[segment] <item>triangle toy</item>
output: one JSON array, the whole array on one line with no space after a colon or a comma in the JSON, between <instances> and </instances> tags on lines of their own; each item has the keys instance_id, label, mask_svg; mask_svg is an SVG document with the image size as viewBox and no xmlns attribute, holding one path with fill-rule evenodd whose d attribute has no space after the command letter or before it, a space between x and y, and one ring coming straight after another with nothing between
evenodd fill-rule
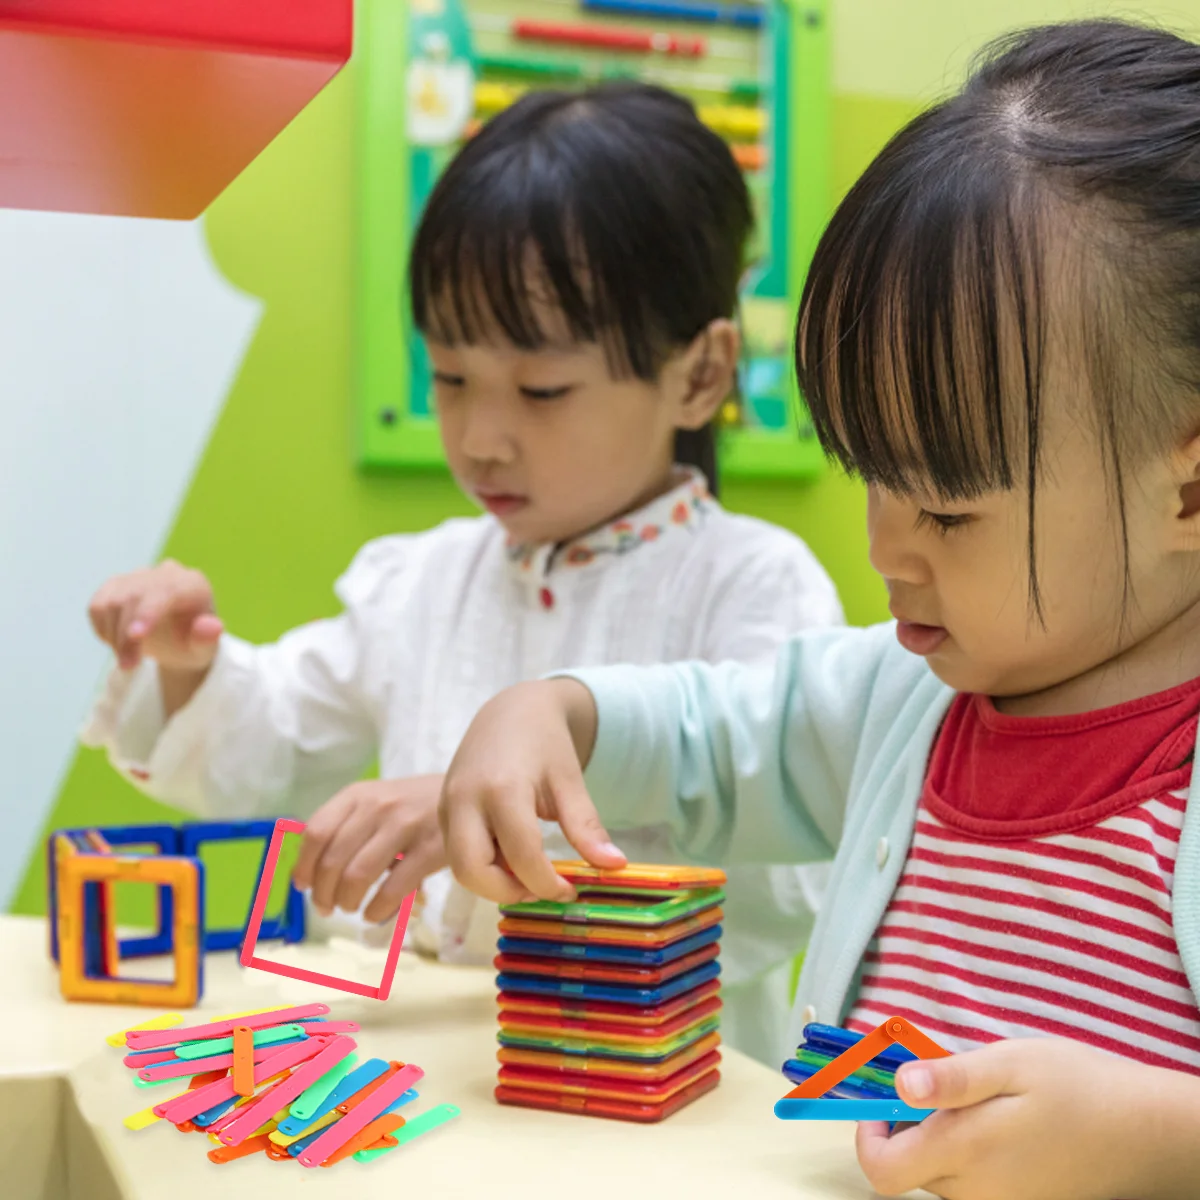
<instances>
[{"instance_id":1,"label":"triangle toy","mask_svg":"<svg viewBox=\"0 0 1200 1200\"><path fill-rule=\"evenodd\" d=\"M825 1093L894 1044L902 1045L919 1058L929 1059L949 1056L949 1052L922 1033L904 1018L893 1016L806 1080L794 1088L774 1105L774 1114L782 1120L798 1120L920 1122L936 1110L912 1108L899 1099L862 1099L826 1098Z\"/></svg>"}]
</instances>

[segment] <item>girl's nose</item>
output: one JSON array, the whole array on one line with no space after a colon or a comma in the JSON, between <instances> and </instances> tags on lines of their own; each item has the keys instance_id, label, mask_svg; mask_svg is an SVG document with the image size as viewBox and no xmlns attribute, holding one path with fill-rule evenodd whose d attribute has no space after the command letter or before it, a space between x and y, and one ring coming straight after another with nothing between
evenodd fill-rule
<instances>
[{"instance_id":1,"label":"girl's nose","mask_svg":"<svg viewBox=\"0 0 1200 1200\"><path fill-rule=\"evenodd\" d=\"M509 463L516 458L516 439L498 405L490 403L485 399L477 399L469 404L462 427L460 444L462 453L474 461L484 463L488 462Z\"/></svg>"},{"instance_id":2,"label":"girl's nose","mask_svg":"<svg viewBox=\"0 0 1200 1200\"><path fill-rule=\"evenodd\" d=\"M922 559L913 544L914 523L910 504L889 495L870 485L867 490L867 522L869 545L869 560L873 568L886 580L910 583L924 582L927 573Z\"/></svg>"}]
</instances>

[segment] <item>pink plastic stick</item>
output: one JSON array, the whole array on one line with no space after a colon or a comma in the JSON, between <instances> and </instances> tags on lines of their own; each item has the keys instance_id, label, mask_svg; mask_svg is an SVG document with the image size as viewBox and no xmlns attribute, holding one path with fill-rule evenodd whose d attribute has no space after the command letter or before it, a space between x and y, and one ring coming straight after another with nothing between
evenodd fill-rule
<instances>
[{"instance_id":1,"label":"pink plastic stick","mask_svg":"<svg viewBox=\"0 0 1200 1200\"><path fill-rule=\"evenodd\" d=\"M344 1036L337 1036L314 1058L293 1074L276 1093L261 1098L243 1108L236 1119L219 1133L221 1141L227 1145L237 1145L251 1135L277 1112L290 1103L356 1048L355 1040Z\"/></svg>"},{"instance_id":2,"label":"pink plastic stick","mask_svg":"<svg viewBox=\"0 0 1200 1200\"><path fill-rule=\"evenodd\" d=\"M374 999L386 999L389 995L416 893L406 896L398 913L381 983L376 987L260 958L254 953L272 886L284 835L288 833L302 833L306 827L304 823L288 819L277 820L268 849L240 955L241 965L286 977ZM404 855L396 855L397 861L403 859Z\"/></svg>"},{"instance_id":3,"label":"pink plastic stick","mask_svg":"<svg viewBox=\"0 0 1200 1200\"><path fill-rule=\"evenodd\" d=\"M208 1071L229 1068L233 1066L233 1053L226 1053L201 1059L183 1060L178 1059L142 1069L138 1073L139 1078L146 1082L156 1082L188 1075L201 1074ZM254 1047L253 1060L256 1064L264 1061L280 1050L275 1046Z\"/></svg>"},{"instance_id":4,"label":"pink plastic stick","mask_svg":"<svg viewBox=\"0 0 1200 1200\"><path fill-rule=\"evenodd\" d=\"M324 1034L350 1034L360 1032L360 1025L352 1021L329 1021L325 1022L299 1022L303 1030L310 1035L314 1036Z\"/></svg>"},{"instance_id":5,"label":"pink plastic stick","mask_svg":"<svg viewBox=\"0 0 1200 1200\"><path fill-rule=\"evenodd\" d=\"M169 1061L178 1061L173 1049L165 1049L160 1051L155 1051L151 1053L127 1055L123 1060L123 1065L135 1070L158 1063Z\"/></svg>"},{"instance_id":6,"label":"pink plastic stick","mask_svg":"<svg viewBox=\"0 0 1200 1200\"><path fill-rule=\"evenodd\" d=\"M325 1133L300 1154L299 1160L305 1167L317 1167L378 1116L424 1075L423 1069L414 1065L407 1065L388 1080L365 1100L329 1127Z\"/></svg>"},{"instance_id":7,"label":"pink plastic stick","mask_svg":"<svg viewBox=\"0 0 1200 1200\"><path fill-rule=\"evenodd\" d=\"M231 1077L227 1077L182 1096L155 1106L155 1114L176 1124L189 1119L223 1101L236 1095ZM284 1070L307 1061L315 1056L335 1039L315 1037L282 1048L279 1052L255 1066L254 1082L256 1086Z\"/></svg>"},{"instance_id":8,"label":"pink plastic stick","mask_svg":"<svg viewBox=\"0 0 1200 1200\"><path fill-rule=\"evenodd\" d=\"M245 1102L232 1108L205 1128L205 1132L209 1134L217 1134L238 1118L248 1105L275 1095L280 1088L287 1082L286 1078L278 1081L260 1094L251 1098L246 1098Z\"/></svg>"},{"instance_id":9,"label":"pink plastic stick","mask_svg":"<svg viewBox=\"0 0 1200 1200\"><path fill-rule=\"evenodd\" d=\"M326 1016L329 1012L329 1005L324 1003L311 1003L290 1007L248 1017L225 1020L203 1025L127 1033L127 1045L130 1050L146 1050L232 1034L235 1025L244 1025L253 1029L259 1029L302 1021L306 1018Z\"/></svg>"}]
</instances>

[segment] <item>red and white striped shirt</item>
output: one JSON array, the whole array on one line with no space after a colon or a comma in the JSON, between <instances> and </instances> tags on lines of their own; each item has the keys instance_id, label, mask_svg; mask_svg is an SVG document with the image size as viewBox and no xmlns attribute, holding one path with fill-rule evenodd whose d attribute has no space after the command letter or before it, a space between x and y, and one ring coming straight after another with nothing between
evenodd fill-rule
<instances>
[{"instance_id":1,"label":"red and white striped shirt","mask_svg":"<svg viewBox=\"0 0 1200 1200\"><path fill-rule=\"evenodd\" d=\"M1178 953L1172 920L1172 884L1200 708L1200 680L1181 688L1096 713L1060 718L1014 718L998 713L986 697L957 697L934 747L909 855L896 891L865 958L860 991L846 1026L864 1034L892 1014L905 1015L952 1052L1009 1037L1056 1036L1074 1039L1150 1064L1200 1072L1200 1013Z\"/></svg>"}]
</instances>

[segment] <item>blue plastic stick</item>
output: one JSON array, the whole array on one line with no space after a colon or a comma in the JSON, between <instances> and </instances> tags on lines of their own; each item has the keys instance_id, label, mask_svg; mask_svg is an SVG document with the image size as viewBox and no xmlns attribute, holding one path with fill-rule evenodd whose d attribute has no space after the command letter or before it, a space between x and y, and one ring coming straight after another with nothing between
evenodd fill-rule
<instances>
[{"instance_id":1,"label":"blue plastic stick","mask_svg":"<svg viewBox=\"0 0 1200 1200\"><path fill-rule=\"evenodd\" d=\"M288 1153L293 1157L297 1157L310 1145L326 1132L331 1126L324 1126L323 1128L305 1136L290 1144L287 1148ZM377 1116L382 1116L395 1111L400 1108L418 1098L418 1093L414 1089L409 1089Z\"/></svg>"},{"instance_id":2,"label":"blue plastic stick","mask_svg":"<svg viewBox=\"0 0 1200 1200\"><path fill-rule=\"evenodd\" d=\"M302 1118L289 1116L279 1123L278 1131L286 1136L296 1136L358 1091L385 1073L389 1064L385 1059L372 1058L347 1075L312 1114Z\"/></svg>"},{"instance_id":3,"label":"blue plastic stick","mask_svg":"<svg viewBox=\"0 0 1200 1200\"><path fill-rule=\"evenodd\" d=\"M782 1120L812 1120L856 1122L863 1121L878 1121L918 1123L933 1113L933 1109L914 1109L900 1101L855 1099L785 1099L776 1102L773 1113Z\"/></svg>"},{"instance_id":4,"label":"blue plastic stick","mask_svg":"<svg viewBox=\"0 0 1200 1200\"><path fill-rule=\"evenodd\" d=\"M761 7L712 3L682 3L677 0L582 0L581 8L585 11L620 14L627 16L710 24L726 24L741 28L758 29L762 27L764 19Z\"/></svg>"}]
</instances>

